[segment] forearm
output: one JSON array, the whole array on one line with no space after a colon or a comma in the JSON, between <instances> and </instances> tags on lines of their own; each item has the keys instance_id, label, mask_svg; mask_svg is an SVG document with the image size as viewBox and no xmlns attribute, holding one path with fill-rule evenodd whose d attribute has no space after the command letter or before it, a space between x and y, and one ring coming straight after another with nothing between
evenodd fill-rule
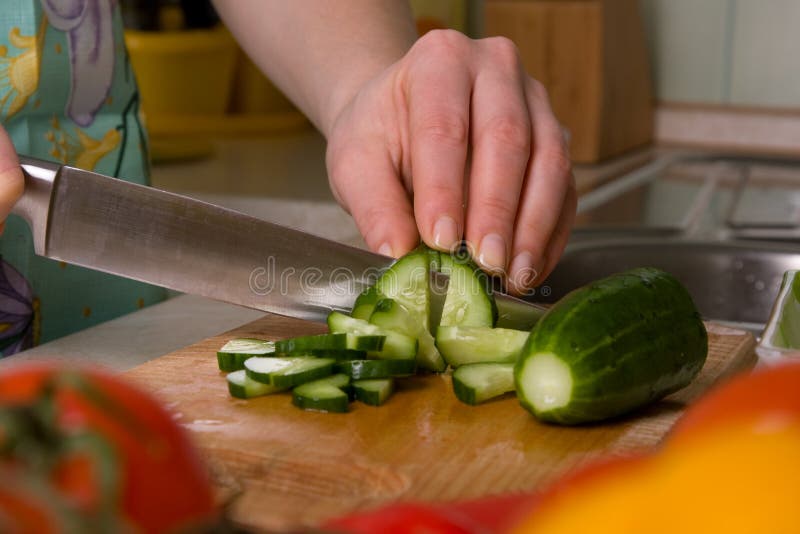
<instances>
[{"instance_id":1,"label":"forearm","mask_svg":"<svg viewBox=\"0 0 800 534\"><path fill-rule=\"evenodd\" d=\"M215 0L215 6L248 55L309 117L326 137L338 113L363 84L403 56L417 38L408 2L393 0Z\"/></svg>"}]
</instances>

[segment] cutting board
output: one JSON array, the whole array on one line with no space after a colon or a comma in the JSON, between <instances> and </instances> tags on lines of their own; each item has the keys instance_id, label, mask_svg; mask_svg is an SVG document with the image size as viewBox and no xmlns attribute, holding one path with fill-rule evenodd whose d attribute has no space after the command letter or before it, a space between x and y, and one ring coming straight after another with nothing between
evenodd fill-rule
<instances>
[{"instance_id":1,"label":"cutting board","mask_svg":"<svg viewBox=\"0 0 800 534\"><path fill-rule=\"evenodd\" d=\"M754 340L749 333L708 324L710 352L701 374L689 387L630 417L603 424L574 428L540 424L510 396L474 408L460 403L453 394L449 375L420 376L401 380L396 394L381 408L353 402L349 414L306 413L292 406L289 393L248 400L235 400L228 395L224 374L217 370L215 351L232 337L260 337L273 339L323 332L324 326L270 314L247 325L174 352L130 370L125 374L159 397L190 432L203 453L222 498L233 499L230 509L233 521L258 530L280 530L314 525L327 518L397 500L445 501L536 489L560 474L599 455L618 454L659 444L684 407L718 380L755 363Z\"/></svg>"}]
</instances>

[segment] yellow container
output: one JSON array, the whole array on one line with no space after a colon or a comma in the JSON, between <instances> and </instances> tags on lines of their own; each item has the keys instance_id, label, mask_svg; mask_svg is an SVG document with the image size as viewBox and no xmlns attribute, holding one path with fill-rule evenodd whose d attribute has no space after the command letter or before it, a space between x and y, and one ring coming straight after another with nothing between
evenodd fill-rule
<instances>
[{"instance_id":1,"label":"yellow container","mask_svg":"<svg viewBox=\"0 0 800 534\"><path fill-rule=\"evenodd\" d=\"M180 135L160 132L160 125L180 123L183 119L194 120L198 118L224 117L230 98L234 72L238 54L238 48L232 36L223 26L210 30L194 30L159 32L126 31L125 39L142 97L142 109L150 132L152 155L154 160L201 156L210 152L211 144L208 132L186 132Z\"/></svg>"}]
</instances>

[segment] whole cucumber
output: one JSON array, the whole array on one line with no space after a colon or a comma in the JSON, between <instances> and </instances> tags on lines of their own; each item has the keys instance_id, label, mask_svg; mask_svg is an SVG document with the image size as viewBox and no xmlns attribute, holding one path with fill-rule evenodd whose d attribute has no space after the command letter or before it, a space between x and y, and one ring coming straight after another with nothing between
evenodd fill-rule
<instances>
[{"instance_id":1,"label":"whole cucumber","mask_svg":"<svg viewBox=\"0 0 800 534\"><path fill-rule=\"evenodd\" d=\"M541 420L564 424L577 424L615 417L657 400L688 385L703 367L707 355L708 345L706 329L688 291L670 274L654 268L639 268L614 275L573 291L554 304L533 328L515 368L516 390L521 404Z\"/></svg>"}]
</instances>

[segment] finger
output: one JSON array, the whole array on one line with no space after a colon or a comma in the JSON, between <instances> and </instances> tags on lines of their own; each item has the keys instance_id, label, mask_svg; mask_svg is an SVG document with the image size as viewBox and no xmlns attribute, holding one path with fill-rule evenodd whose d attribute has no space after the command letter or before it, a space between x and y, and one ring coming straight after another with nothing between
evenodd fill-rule
<instances>
[{"instance_id":1,"label":"finger","mask_svg":"<svg viewBox=\"0 0 800 534\"><path fill-rule=\"evenodd\" d=\"M414 212L422 239L430 246L440 250L451 250L457 246L463 235L464 170L466 165L469 130L469 110L471 74L465 66L464 55L470 53L469 44L464 36L453 32L433 32L422 38L411 56L414 64L409 68L407 87L411 157L411 171L414 194Z\"/></svg>"},{"instance_id":2,"label":"finger","mask_svg":"<svg viewBox=\"0 0 800 534\"><path fill-rule=\"evenodd\" d=\"M486 58L473 86L471 126L472 152L467 212L466 239L476 247L476 260L486 271L505 276L511 245L520 194L531 150L531 124L523 87L523 77L516 49L512 42L504 38L495 38L484 42Z\"/></svg>"},{"instance_id":3,"label":"finger","mask_svg":"<svg viewBox=\"0 0 800 534\"><path fill-rule=\"evenodd\" d=\"M517 292L530 288L540 279L549 261L554 261L559 258L547 258L546 253L556 253L555 249L547 249L562 215L562 211L572 178L570 162L560 126L549 106L545 89L539 83L528 79L526 96L533 126L532 152L518 210L515 230L511 265L509 271L509 286Z\"/></svg>"},{"instance_id":4,"label":"finger","mask_svg":"<svg viewBox=\"0 0 800 534\"><path fill-rule=\"evenodd\" d=\"M22 195L24 188L24 180L15 149L4 129L0 126L0 223L4 222L13 207Z\"/></svg>"},{"instance_id":5,"label":"finger","mask_svg":"<svg viewBox=\"0 0 800 534\"><path fill-rule=\"evenodd\" d=\"M535 281L535 285L539 285L546 279L556 266L566 247L575 218L577 205L577 194L573 177L564 202L561 212L561 216L558 222L545 252L545 256L547 260L542 271Z\"/></svg>"},{"instance_id":6,"label":"finger","mask_svg":"<svg viewBox=\"0 0 800 534\"><path fill-rule=\"evenodd\" d=\"M382 145L371 142L354 140L342 148L328 150L328 168L333 191L342 206L352 215L361 234L371 250L388 256L399 257L415 247L419 239L410 199L400 180L388 154L381 149Z\"/></svg>"}]
</instances>

